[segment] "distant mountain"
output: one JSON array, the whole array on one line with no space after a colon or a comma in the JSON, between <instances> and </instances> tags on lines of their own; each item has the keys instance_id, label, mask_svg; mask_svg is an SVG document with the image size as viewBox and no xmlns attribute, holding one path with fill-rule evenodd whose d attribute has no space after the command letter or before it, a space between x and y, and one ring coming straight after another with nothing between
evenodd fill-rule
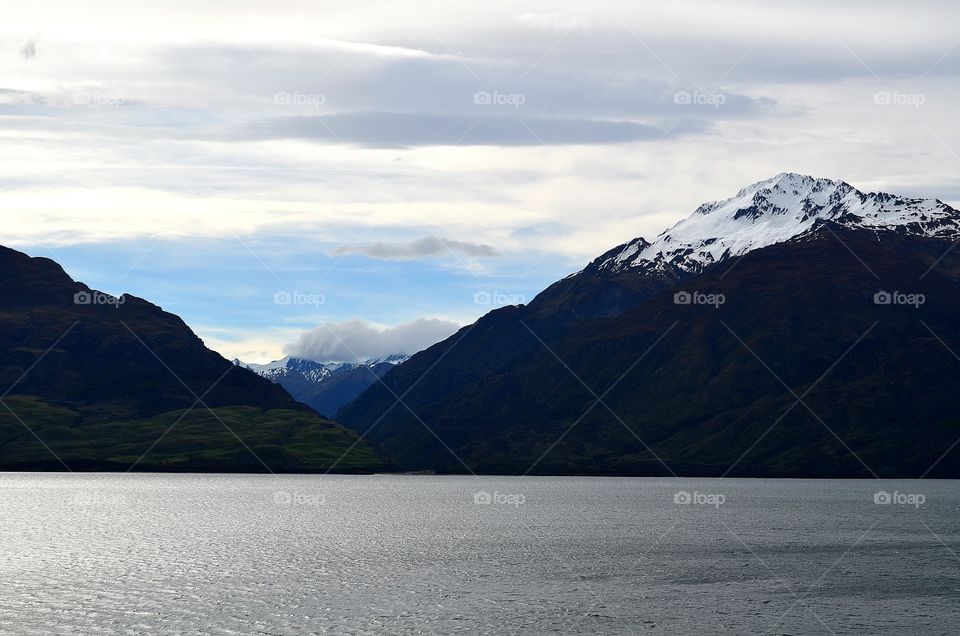
<instances>
[{"instance_id":1,"label":"distant mountain","mask_svg":"<svg viewBox=\"0 0 960 636\"><path fill-rule=\"evenodd\" d=\"M757 476L960 477L960 358L960 250L951 249L960 237L960 213L943 202L859 191L844 182L783 173L745 188L730 199L704 205L651 242L638 237L601 255L581 271L553 284L527 305L499 308L385 375L383 387L375 384L337 414L338 421L368 434L405 468L463 472L722 475ZM396 395L403 395L405 408L395 407Z\"/></svg>"},{"instance_id":2,"label":"distant mountain","mask_svg":"<svg viewBox=\"0 0 960 636\"><path fill-rule=\"evenodd\" d=\"M410 358L404 354L396 354L382 358L361 362L320 362L289 356L267 364L252 364L234 360L234 364L244 367L282 386L299 402L306 404L322 414L332 414L353 400L395 366Z\"/></svg>"},{"instance_id":3,"label":"distant mountain","mask_svg":"<svg viewBox=\"0 0 960 636\"><path fill-rule=\"evenodd\" d=\"M41 470L125 470L298 471L368 471L387 466L376 451L354 434L294 401L283 389L211 352L180 318L134 295L114 297L72 280L57 263L0 247L0 455L0 470L36 469Z\"/></svg>"}]
</instances>

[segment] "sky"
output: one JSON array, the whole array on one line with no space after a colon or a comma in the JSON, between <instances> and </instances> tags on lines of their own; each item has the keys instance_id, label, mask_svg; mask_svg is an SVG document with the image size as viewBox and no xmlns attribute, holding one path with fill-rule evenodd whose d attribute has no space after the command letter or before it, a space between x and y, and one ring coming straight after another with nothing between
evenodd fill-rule
<instances>
[{"instance_id":1,"label":"sky","mask_svg":"<svg viewBox=\"0 0 960 636\"><path fill-rule=\"evenodd\" d=\"M862 190L931 197L960 205L960 128L956 124L960 85L960 5L950 1L888 2L550 1L343 2L174 0L161 3L35 1L8 7L0 24L0 244L57 260L75 278L103 291L141 296L182 317L212 349L248 362L266 362L288 354L335 359L415 352L500 305L528 302L550 283L580 269L596 255L640 235L651 239L707 201L729 197L746 185L785 171L846 180Z\"/></svg>"}]
</instances>

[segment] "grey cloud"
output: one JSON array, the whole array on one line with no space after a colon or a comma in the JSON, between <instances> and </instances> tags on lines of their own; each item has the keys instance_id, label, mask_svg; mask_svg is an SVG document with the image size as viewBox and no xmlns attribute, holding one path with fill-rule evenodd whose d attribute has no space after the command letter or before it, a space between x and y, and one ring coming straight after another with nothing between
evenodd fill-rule
<instances>
[{"instance_id":1,"label":"grey cloud","mask_svg":"<svg viewBox=\"0 0 960 636\"><path fill-rule=\"evenodd\" d=\"M332 361L344 361L351 362L384 357L393 354L414 354L454 334L460 328L456 323L444 320L420 318L394 327L382 328L365 321L357 319L322 325L304 333L294 342L283 348L288 355L325 362Z\"/></svg>"},{"instance_id":2,"label":"grey cloud","mask_svg":"<svg viewBox=\"0 0 960 636\"><path fill-rule=\"evenodd\" d=\"M498 250L488 245L455 240L433 236L428 236L408 242L388 243L381 242L364 244L342 246L335 249L332 253L338 255L356 253L383 260L408 260L457 252L469 257L489 258L499 256Z\"/></svg>"},{"instance_id":3,"label":"grey cloud","mask_svg":"<svg viewBox=\"0 0 960 636\"><path fill-rule=\"evenodd\" d=\"M84 77L89 86L63 93L0 100L0 113L25 118L38 115L47 119L24 125L56 127L56 120L70 119L70 127L114 126L118 135L249 141L268 136L334 143L345 142L368 147L396 148L426 145L524 145L602 144L659 139L711 131L713 121L767 116L781 108L775 101L702 85L646 78L628 70L614 73L593 69L549 70L546 63L536 66L500 59L461 59L414 50L330 43L309 47L286 48L210 46L182 47L162 50L151 67L150 82L126 84L122 77L104 76L101 69ZM724 96L721 108L708 103L677 103L677 91L695 91ZM164 118L157 121L155 103L163 103Z\"/></svg>"},{"instance_id":4,"label":"grey cloud","mask_svg":"<svg viewBox=\"0 0 960 636\"><path fill-rule=\"evenodd\" d=\"M520 21L462 29L456 34L459 51L463 51L467 60L503 57L528 61L542 77L558 71L597 78L619 78L611 83L637 87L637 76L660 79L669 84L705 83L701 90L717 84L745 87L784 83L886 78L918 78L926 72L930 76L955 76L960 74L960 56L956 47L955 18L957 3L923 1L910 5L893 2L835 2L812 0L783 7L778 3L746 3L731 29L711 22L710 12L689 11L682 22L671 21L665 14L659 26L643 3L621 3L616 20L593 14L587 28L563 29L562 46L551 47L557 35L545 30L538 33ZM412 33L402 35L397 42L413 47L423 45L422 35ZM549 54L539 58L549 47Z\"/></svg>"},{"instance_id":5,"label":"grey cloud","mask_svg":"<svg viewBox=\"0 0 960 636\"><path fill-rule=\"evenodd\" d=\"M197 93L220 94L235 102L240 94L279 113L306 114L312 111L374 112L497 115L508 114L575 119L625 120L687 117L693 112L689 106L675 104L674 95L679 90L698 90L725 95L723 108L701 110L713 120L765 115L778 107L768 98L753 97L707 84L699 85L675 79L669 81L644 77L628 67L611 74L605 66L572 70L550 69L546 63L532 66L511 60L433 55L413 50L407 55L383 55L367 49L342 50L331 44L295 49L196 47L168 50L159 65L182 82L194 83ZM510 98L504 103L476 103L475 94L481 92L520 97L524 101L518 110ZM276 104L277 94L310 96L303 104ZM258 63L252 66L248 63L254 55Z\"/></svg>"},{"instance_id":6,"label":"grey cloud","mask_svg":"<svg viewBox=\"0 0 960 636\"><path fill-rule=\"evenodd\" d=\"M644 141L653 141L712 131L712 123L703 120L687 119L668 124L654 125L623 121L521 117L362 112L325 115L281 117L267 122L254 122L227 136L244 141L262 138L264 129L269 129L270 138L302 139L328 143L345 142L369 147L396 148L429 145L466 146L477 145L522 146L580 144L605 144Z\"/></svg>"}]
</instances>

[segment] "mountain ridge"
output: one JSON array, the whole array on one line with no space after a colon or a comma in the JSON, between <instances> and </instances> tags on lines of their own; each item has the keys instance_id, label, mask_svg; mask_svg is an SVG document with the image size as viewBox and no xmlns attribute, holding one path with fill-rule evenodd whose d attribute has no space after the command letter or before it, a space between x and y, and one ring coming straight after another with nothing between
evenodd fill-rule
<instances>
[{"instance_id":1,"label":"mountain ridge","mask_svg":"<svg viewBox=\"0 0 960 636\"><path fill-rule=\"evenodd\" d=\"M289 356L264 364L251 364L235 359L233 363L248 369L281 386L298 401L325 415L335 413L342 407L354 399L393 367L406 361L411 356L404 354L392 354L384 357L355 362L343 361L317 361L293 356Z\"/></svg>"},{"instance_id":2,"label":"mountain ridge","mask_svg":"<svg viewBox=\"0 0 960 636\"><path fill-rule=\"evenodd\" d=\"M0 469L112 470L313 471L330 469L343 456L339 469L347 472L371 470L387 466L374 450L355 435L293 400L282 388L246 370L238 369L204 344L180 317L134 295L111 296L72 279L58 263L0 246L0 379L4 409L0 410Z\"/></svg>"},{"instance_id":3,"label":"mountain ridge","mask_svg":"<svg viewBox=\"0 0 960 636\"><path fill-rule=\"evenodd\" d=\"M960 310L960 258L950 251L959 213L945 204L933 203L940 220L905 197L873 195L898 217L886 227L848 217L851 191L828 179L838 193L820 192L823 208L778 240L741 252L724 249L714 262L698 261L696 250L679 252L682 259L694 254L692 267L667 257L632 267L610 267L623 246L612 249L577 273L552 284L528 304L494 310L445 341L418 354L382 378L387 387L373 386L337 414L338 420L376 440L403 467L458 472L487 472L566 474L664 474L805 477L918 477L926 474L960 478L960 454L951 446L960 434L955 414L960 386L947 345L960 347L960 331L953 318ZM876 301L885 291L925 297L925 302L911 307ZM725 213L738 228L764 222L719 204L706 213ZM403 395L408 409L390 409L392 395ZM718 298L713 305L691 302L690 298ZM792 404L795 393L812 407ZM656 244L634 239L640 250ZM437 443L420 420L444 441ZM752 193L741 208L752 207Z\"/></svg>"},{"instance_id":4,"label":"mountain ridge","mask_svg":"<svg viewBox=\"0 0 960 636\"><path fill-rule=\"evenodd\" d=\"M792 239L816 228L821 222L832 221L844 227L879 230L897 228L908 234L951 240L960 238L960 223L957 211L938 199L909 198L880 192L865 193L842 181L781 172L774 177L760 181L742 189L732 197L702 204L691 214L662 232L652 243L638 237L604 254L594 267L616 271L631 269L653 270L671 273L697 273L705 267L759 248Z\"/></svg>"}]
</instances>

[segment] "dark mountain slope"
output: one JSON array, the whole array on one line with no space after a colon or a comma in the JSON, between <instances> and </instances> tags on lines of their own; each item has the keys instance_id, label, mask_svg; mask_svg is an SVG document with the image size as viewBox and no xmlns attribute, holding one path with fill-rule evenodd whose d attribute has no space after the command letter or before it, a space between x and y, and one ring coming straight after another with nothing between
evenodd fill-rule
<instances>
[{"instance_id":1,"label":"dark mountain slope","mask_svg":"<svg viewBox=\"0 0 960 636\"><path fill-rule=\"evenodd\" d=\"M528 306L499 309L395 369L384 380L410 407L472 470L481 471L625 474L670 474L801 476L920 476L933 466L930 475L960 477L960 463L956 449L937 462L959 436L960 363L938 339L960 352L960 289L956 283L960 262L952 252L927 275L928 268L951 246L949 242L896 231L876 231L825 223L787 242L750 251L738 261L726 260L668 286L663 278L634 270L584 283L579 274L550 288ZM422 425L381 386L373 386L337 418L360 431L375 425L370 435L407 467L466 470ZM617 296L625 286L616 280L625 274L644 279L632 285L636 295L613 311L594 312L568 291L574 284L597 289L583 298L587 304L612 285ZM879 290L925 294L926 303L918 307L873 304ZM721 306L674 304L676 291L724 294ZM596 405L596 393L610 409Z\"/></svg>"},{"instance_id":2,"label":"dark mountain slope","mask_svg":"<svg viewBox=\"0 0 960 636\"><path fill-rule=\"evenodd\" d=\"M179 318L142 299L127 295L116 299L75 282L55 262L0 247L0 390L9 409L0 409L0 469L31 467L126 469L144 453L150 451L136 466L141 469L320 470L331 465L357 439L355 434L317 416L276 385L248 371L235 366L205 346ZM384 465L368 445L361 443L339 466L348 470L360 470ZM185 418L165 434L181 414ZM295 430L282 422L297 422Z\"/></svg>"},{"instance_id":3,"label":"dark mountain slope","mask_svg":"<svg viewBox=\"0 0 960 636\"><path fill-rule=\"evenodd\" d=\"M377 378L381 377L397 366L390 362L379 362L372 364L363 364L351 365L333 374L323 382L313 384L294 394L298 400L310 406L320 413L334 414L341 408L355 399L366 389L377 382Z\"/></svg>"}]
</instances>

